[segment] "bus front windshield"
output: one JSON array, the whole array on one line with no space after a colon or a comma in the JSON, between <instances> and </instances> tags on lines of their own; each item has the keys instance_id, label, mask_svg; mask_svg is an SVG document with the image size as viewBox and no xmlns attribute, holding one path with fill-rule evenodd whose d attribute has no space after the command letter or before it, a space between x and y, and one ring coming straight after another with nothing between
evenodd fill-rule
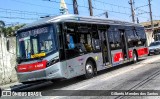
<instances>
[{"instance_id":1,"label":"bus front windshield","mask_svg":"<svg viewBox=\"0 0 160 99\"><path fill-rule=\"evenodd\" d=\"M50 26L45 26L36 28L23 31L19 31L17 34L17 54L18 54L17 56L22 59L26 59L37 58L44 56L47 54L56 52L57 50L56 34L55 34L53 26L52 26L48 25Z\"/></svg>"}]
</instances>

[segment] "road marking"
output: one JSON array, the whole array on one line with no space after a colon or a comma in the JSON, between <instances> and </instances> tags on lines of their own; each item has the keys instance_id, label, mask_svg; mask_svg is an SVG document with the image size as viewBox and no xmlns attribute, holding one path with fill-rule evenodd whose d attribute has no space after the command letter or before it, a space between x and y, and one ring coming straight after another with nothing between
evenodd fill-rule
<instances>
[{"instance_id":1,"label":"road marking","mask_svg":"<svg viewBox=\"0 0 160 99\"><path fill-rule=\"evenodd\" d=\"M76 89L73 90L78 90L91 86L90 84L83 86Z\"/></svg>"}]
</instances>

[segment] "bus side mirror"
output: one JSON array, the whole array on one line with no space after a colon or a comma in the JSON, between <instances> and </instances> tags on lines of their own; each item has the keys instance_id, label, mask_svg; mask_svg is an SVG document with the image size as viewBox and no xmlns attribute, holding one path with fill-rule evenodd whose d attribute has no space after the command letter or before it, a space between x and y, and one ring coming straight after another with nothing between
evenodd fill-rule
<instances>
[{"instance_id":1,"label":"bus side mirror","mask_svg":"<svg viewBox=\"0 0 160 99\"><path fill-rule=\"evenodd\" d=\"M19 65L21 62L21 58L19 57L17 57L16 61Z\"/></svg>"},{"instance_id":2,"label":"bus side mirror","mask_svg":"<svg viewBox=\"0 0 160 99\"><path fill-rule=\"evenodd\" d=\"M7 43L6 46L8 52L10 49L9 39L8 41L7 39Z\"/></svg>"}]
</instances>

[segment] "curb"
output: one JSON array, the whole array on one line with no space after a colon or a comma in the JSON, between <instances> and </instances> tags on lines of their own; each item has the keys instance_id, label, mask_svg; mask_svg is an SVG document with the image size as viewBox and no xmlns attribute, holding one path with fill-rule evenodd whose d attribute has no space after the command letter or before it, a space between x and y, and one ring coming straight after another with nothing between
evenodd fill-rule
<instances>
[{"instance_id":1,"label":"curb","mask_svg":"<svg viewBox=\"0 0 160 99\"><path fill-rule=\"evenodd\" d=\"M14 83L10 83L5 85L0 86L1 89L4 90L11 90L11 88L9 87L13 86L21 84L22 83L16 82L12 82Z\"/></svg>"}]
</instances>

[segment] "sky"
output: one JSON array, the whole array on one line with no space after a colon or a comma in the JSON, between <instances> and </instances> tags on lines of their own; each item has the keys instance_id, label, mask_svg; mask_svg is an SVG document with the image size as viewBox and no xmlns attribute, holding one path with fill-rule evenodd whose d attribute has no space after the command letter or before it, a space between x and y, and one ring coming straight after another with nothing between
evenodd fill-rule
<instances>
[{"instance_id":1,"label":"sky","mask_svg":"<svg viewBox=\"0 0 160 99\"><path fill-rule=\"evenodd\" d=\"M46 0L0 0L0 20L3 20L6 24L7 25L12 25L24 23L30 23L37 20L41 17L49 15L49 16L60 15L60 10L59 12L60 4L60 0L50 0L52 1ZM101 13L103 13L107 11L110 19L122 20L131 22L132 21L130 5L129 4L129 0L92 0L93 9L93 13L95 17L101 17L105 18L105 16ZM134 8L136 9L135 12L136 16L135 18L137 21L137 16L140 22L150 21L149 13L149 7L144 5L148 5L148 0L134 0L135 3ZM79 4L78 11L79 9L79 14L83 16L89 16L88 4L88 0L77 0L78 6ZM153 20L160 20L160 14L159 10L160 8L159 3L160 5L160 0L151 0L153 16ZM72 0L65 0L66 3L70 14L73 14L73 11Z\"/></svg>"}]
</instances>

